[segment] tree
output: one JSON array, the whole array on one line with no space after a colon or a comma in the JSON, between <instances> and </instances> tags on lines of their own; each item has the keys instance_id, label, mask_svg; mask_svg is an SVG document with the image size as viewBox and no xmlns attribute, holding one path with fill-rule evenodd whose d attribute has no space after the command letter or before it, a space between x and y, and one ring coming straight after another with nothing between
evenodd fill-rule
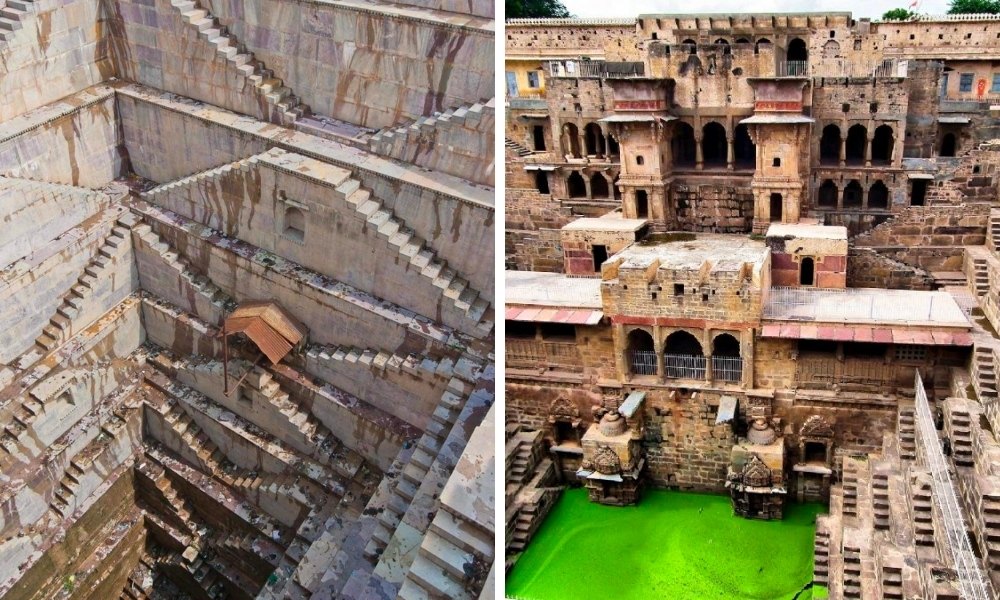
<instances>
[{"instance_id":1,"label":"tree","mask_svg":"<svg viewBox=\"0 0 1000 600\"><path fill-rule=\"evenodd\" d=\"M904 21L909 20L917 15L905 8L894 8L884 13L882 16L882 21Z\"/></svg>"},{"instance_id":2,"label":"tree","mask_svg":"<svg viewBox=\"0 0 1000 600\"><path fill-rule=\"evenodd\" d=\"M1000 0L952 0L948 12L950 14L977 14L981 13L996 14L1000 14Z\"/></svg>"},{"instance_id":3,"label":"tree","mask_svg":"<svg viewBox=\"0 0 1000 600\"><path fill-rule=\"evenodd\" d=\"M505 0L506 19L521 18L567 18L572 16L566 7L558 0Z\"/></svg>"}]
</instances>

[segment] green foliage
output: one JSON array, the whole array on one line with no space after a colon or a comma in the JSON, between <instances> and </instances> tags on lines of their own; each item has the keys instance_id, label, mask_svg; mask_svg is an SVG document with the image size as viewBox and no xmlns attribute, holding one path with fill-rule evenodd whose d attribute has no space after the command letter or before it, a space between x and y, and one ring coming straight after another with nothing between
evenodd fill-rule
<instances>
[{"instance_id":1,"label":"green foliage","mask_svg":"<svg viewBox=\"0 0 1000 600\"><path fill-rule=\"evenodd\" d=\"M908 20L916 16L916 14L904 8L894 8L884 13L882 16L882 21L903 21Z\"/></svg>"},{"instance_id":2,"label":"green foliage","mask_svg":"<svg viewBox=\"0 0 1000 600\"><path fill-rule=\"evenodd\" d=\"M1000 0L952 0L948 12L950 14L974 14L979 13L1000 14Z\"/></svg>"},{"instance_id":3,"label":"green foliage","mask_svg":"<svg viewBox=\"0 0 1000 600\"><path fill-rule=\"evenodd\" d=\"M506 19L521 18L567 18L572 16L566 7L558 0L505 0Z\"/></svg>"}]
</instances>

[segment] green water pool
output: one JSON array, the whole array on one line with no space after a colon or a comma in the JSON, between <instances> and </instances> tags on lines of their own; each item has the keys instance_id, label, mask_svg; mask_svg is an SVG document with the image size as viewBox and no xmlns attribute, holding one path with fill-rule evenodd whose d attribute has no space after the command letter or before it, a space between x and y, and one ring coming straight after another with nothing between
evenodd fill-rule
<instances>
[{"instance_id":1,"label":"green water pool","mask_svg":"<svg viewBox=\"0 0 1000 600\"><path fill-rule=\"evenodd\" d=\"M798 596L798 600L826 597L823 589L801 591L812 580L814 524L815 516L826 509L821 503L787 504L783 521L751 521L733 515L729 499L723 496L667 491L646 491L637 507L609 507L589 502L584 488L565 491L507 578L506 597L522 600L659 599L682 600L789 600Z\"/></svg>"}]
</instances>

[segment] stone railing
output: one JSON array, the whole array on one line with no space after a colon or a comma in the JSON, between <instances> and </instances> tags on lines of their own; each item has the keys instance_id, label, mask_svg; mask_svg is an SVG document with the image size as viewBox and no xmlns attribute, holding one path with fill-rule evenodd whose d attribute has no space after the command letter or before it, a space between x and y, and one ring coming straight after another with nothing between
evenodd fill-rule
<instances>
[{"instance_id":1,"label":"stone railing","mask_svg":"<svg viewBox=\"0 0 1000 600\"><path fill-rule=\"evenodd\" d=\"M581 370L579 351L575 342L561 342L530 340L506 339L506 363L511 366L525 368L556 367L562 370Z\"/></svg>"}]
</instances>

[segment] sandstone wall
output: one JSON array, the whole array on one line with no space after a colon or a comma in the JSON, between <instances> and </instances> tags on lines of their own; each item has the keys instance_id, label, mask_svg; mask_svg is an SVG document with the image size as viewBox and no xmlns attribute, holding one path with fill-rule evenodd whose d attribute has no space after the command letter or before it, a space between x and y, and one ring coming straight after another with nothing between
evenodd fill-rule
<instances>
[{"instance_id":1,"label":"sandstone wall","mask_svg":"<svg viewBox=\"0 0 1000 600\"><path fill-rule=\"evenodd\" d=\"M38 0L28 3L30 11L19 19L21 27L6 40L0 38L0 118L0 123L101 82L113 75L114 71L107 42L107 24L103 19L100 0Z\"/></svg>"},{"instance_id":2,"label":"sandstone wall","mask_svg":"<svg viewBox=\"0 0 1000 600\"><path fill-rule=\"evenodd\" d=\"M570 54L576 50L580 56L602 56L610 61L642 60L637 43L635 19L602 19L584 20L578 23L567 22L565 25L556 23L532 24L533 19L515 20L506 26L506 52L522 56L531 56L548 57L550 51L554 49Z\"/></svg>"},{"instance_id":3,"label":"sandstone wall","mask_svg":"<svg viewBox=\"0 0 1000 600\"><path fill-rule=\"evenodd\" d=\"M688 184L673 183L671 191L676 209L678 229L685 231L727 233L748 233L751 229L754 210L754 199L748 181L746 187L715 183L706 183L700 184L693 177Z\"/></svg>"},{"instance_id":4,"label":"sandstone wall","mask_svg":"<svg viewBox=\"0 0 1000 600\"><path fill-rule=\"evenodd\" d=\"M361 7L346 3L275 0L259 0L249 4L241 0L211 0L204 4L256 57L276 73L314 112L367 127L381 128L494 96L494 31L448 24L432 19L424 20L401 16L388 5L369 5Z\"/></svg>"},{"instance_id":5,"label":"sandstone wall","mask_svg":"<svg viewBox=\"0 0 1000 600\"><path fill-rule=\"evenodd\" d=\"M933 289L933 278L925 270L897 261L869 248L853 248L849 251L848 262L847 287L861 287L895 289L928 290Z\"/></svg>"},{"instance_id":6,"label":"sandstone wall","mask_svg":"<svg viewBox=\"0 0 1000 600\"><path fill-rule=\"evenodd\" d=\"M506 229L505 234L505 249L507 268L516 270L552 272L563 272L564 264L563 252L560 239L560 233L558 229L542 229L531 231Z\"/></svg>"},{"instance_id":7,"label":"sandstone wall","mask_svg":"<svg viewBox=\"0 0 1000 600\"><path fill-rule=\"evenodd\" d=\"M76 229L64 239L52 242L45 250L46 257L39 256L37 261L16 263L0 285L0 313L4 326L0 332L0 362L9 362L31 347L63 301L66 295L103 244L113 225L113 221L107 221L86 229ZM96 308L90 312L98 311L98 317L137 287L137 282L133 280L131 256L120 256L115 262L118 281L109 279L104 282L103 292L96 300Z\"/></svg>"},{"instance_id":8,"label":"sandstone wall","mask_svg":"<svg viewBox=\"0 0 1000 600\"><path fill-rule=\"evenodd\" d=\"M94 188L104 186L124 172L125 164L120 152L113 93L108 90L96 89L28 115L11 120L0 126L0 173L23 178Z\"/></svg>"},{"instance_id":9,"label":"sandstone wall","mask_svg":"<svg viewBox=\"0 0 1000 600\"><path fill-rule=\"evenodd\" d=\"M454 196L433 185L435 179L422 172L419 177L411 169L398 166L376 157L304 134L276 135L277 129L255 123L252 133L234 125L234 115L222 115L194 115L140 99L132 93L119 94L124 142L137 174L162 184L258 154L273 146L328 162L349 170L373 196L427 242L449 266L469 280L482 297L492 303L494 295L493 250L495 207ZM158 131L185 131L185 136L160 136ZM169 107L173 102L166 98L163 103Z\"/></svg>"},{"instance_id":10,"label":"sandstone wall","mask_svg":"<svg viewBox=\"0 0 1000 600\"><path fill-rule=\"evenodd\" d=\"M379 347L398 353L425 353L444 352L447 335L423 319L385 309L379 301L356 290L322 279L317 280L294 272L286 261L266 255L245 256L241 253L220 246L175 225L155 220L153 229L174 248L182 248L184 257L189 260L197 271L205 275L237 302L266 298L273 299L298 318L310 330L310 340L316 343L335 345L351 345L360 340L376 340ZM160 295L160 288L155 286L147 291ZM160 285L172 285L169 281Z\"/></svg>"}]
</instances>

